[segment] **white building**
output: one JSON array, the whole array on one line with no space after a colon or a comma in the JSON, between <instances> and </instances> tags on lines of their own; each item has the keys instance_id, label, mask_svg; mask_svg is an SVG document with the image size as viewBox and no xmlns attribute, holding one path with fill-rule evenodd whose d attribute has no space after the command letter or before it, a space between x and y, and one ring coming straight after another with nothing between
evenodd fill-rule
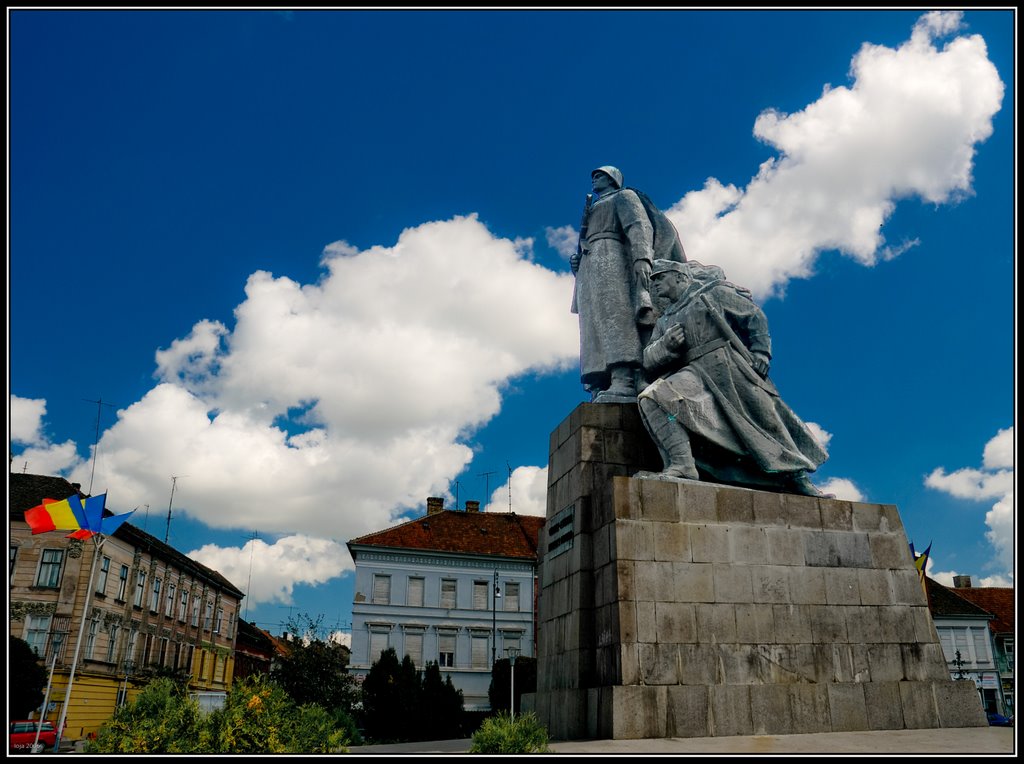
<instances>
[{"instance_id":1,"label":"white building","mask_svg":"<svg viewBox=\"0 0 1024 764\"><path fill-rule=\"evenodd\" d=\"M408 654L418 669L434 660L463 694L466 711L489 711L488 691L493 661L507 656L509 648L524 656L535 656L537 541L545 518L511 513L479 512L479 502L467 501L465 511L444 510L442 498L430 497L425 516L348 542L356 573L352 621L352 654L349 669L354 676L366 675L383 650L393 647L400 658Z\"/></svg>"}]
</instances>

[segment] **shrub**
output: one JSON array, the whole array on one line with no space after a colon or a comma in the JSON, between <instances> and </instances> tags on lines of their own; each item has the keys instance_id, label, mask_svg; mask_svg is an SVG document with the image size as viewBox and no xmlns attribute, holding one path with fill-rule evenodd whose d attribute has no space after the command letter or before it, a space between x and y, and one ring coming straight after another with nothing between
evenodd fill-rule
<instances>
[{"instance_id":1,"label":"shrub","mask_svg":"<svg viewBox=\"0 0 1024 764\"><path fill-rule=\"evenodd\" d=\"M189 697L181 686L169 678L160 678L147 685L135 700L119 708L111 719L101 727L95 740L88 741L85 748L87 753L148 753L163 754L192 753L204 750L204 719L197 703Z\"/></svg>"},{"instance_id":2,"label":"shrub","mask_svg":"<svg viewBox=\"0 0 1024 764\"><path fill-rule=\"evenodd\" d=\"M518 715L512 718L509 713L502 711L484 721L472 737L471 753L508 754L535 753L548 753L548 731L542 726L533 712Z\"/></svg>"}]
</instances>

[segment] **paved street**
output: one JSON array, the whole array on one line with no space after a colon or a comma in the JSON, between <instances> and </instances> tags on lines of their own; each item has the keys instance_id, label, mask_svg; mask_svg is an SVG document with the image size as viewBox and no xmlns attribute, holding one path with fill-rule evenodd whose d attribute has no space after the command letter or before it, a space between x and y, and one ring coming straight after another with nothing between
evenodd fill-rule
<instances>
[{"instance_id":1,"label":"paved street","mask_svg":"<svg viewBox=\"0 0 1024 764\"><path fill-rule=\"evenodd\" d=\"M876 755L920 755L1011 756L1016 754L1015 728L993 727L955 729L932 729L750 736L624 740L557 741L549 745L553 753L561 755L611 756L664 755L690 756L759 754ZM352 747L349 753L359 755L447 755L468 753L471 743L469 739Z\"/></svg>"}]
</instances>

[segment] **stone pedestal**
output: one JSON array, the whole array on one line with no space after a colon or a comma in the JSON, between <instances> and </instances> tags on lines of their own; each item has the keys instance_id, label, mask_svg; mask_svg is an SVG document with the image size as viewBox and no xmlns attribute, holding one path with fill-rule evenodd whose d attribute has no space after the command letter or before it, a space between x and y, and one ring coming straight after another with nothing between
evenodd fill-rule
<instances>
[{"instance_id":1,"label":"stone pedestal","mask_svg":"<svg viewBox=\"0 0 1024 764\"><path fill-rule=\"evenodd\" d=\"M537 693L523 697L555 739L691 737L917 728L985 726L986 720L972 682L951 681L896 507L750 490L700 482L629 478L639 470L660 470L660 459L641 422L635 404L582 404L551 435L547 521L541 540Z\"/></svg>"}]
</instances>

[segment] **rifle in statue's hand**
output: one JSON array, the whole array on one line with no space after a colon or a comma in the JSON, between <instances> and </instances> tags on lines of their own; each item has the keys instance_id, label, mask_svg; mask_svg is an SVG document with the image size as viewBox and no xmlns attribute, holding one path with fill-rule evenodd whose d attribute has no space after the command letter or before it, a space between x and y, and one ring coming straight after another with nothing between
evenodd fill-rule
<instances>
[{"instance_id":1,"label":"rifle in statue's hand","mask_svg":"<svg viewBox=\"0 0 1024 764\"><path fill-rule=\"evenodd\" d=\"M574 276L577 274L581 260L583 256L583 243L586 239L589 216L593 200L594 194L590 193L586 195L585 205L580 226L580 231L576 251L570 258L570 265ZM574 285L571 308L571 313L578 313L577 294L576 284Z\"/></svg>"}]
</instances>

